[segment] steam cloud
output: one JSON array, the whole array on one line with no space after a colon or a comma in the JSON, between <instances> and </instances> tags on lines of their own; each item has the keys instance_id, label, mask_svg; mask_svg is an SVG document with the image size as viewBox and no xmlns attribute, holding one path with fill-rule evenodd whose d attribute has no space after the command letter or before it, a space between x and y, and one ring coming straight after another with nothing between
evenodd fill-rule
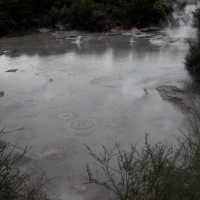
<instances>
[{"instance_id":1,"label":"steam cloud","mask_svg":"<svg viewBox=\"0 0 200 200\"><path fill-rule=\"evenodd\" d=\"M133 102L138 99L144 96L145 94L144 89L140 86L137 84L137 80L133 79L134 78L130 78L126 80L125 84L124 84L122 89L122 93L126 99L131 101L132 102Z\"/></svg>"},{"instance_id":2,"label":"steam cloud","mask_svg":"<svg viewBox=\"0 0 200 200\"><path fill-rule=\"evenodd\" d=\"M168 23L168 27L165 29L166 35L167 36L163 36L159 35L151 39L150 40L151 43L157 45L169 45L186 42L185 41L185 39L191 38L192 39L196 38L197 32L195 28L193 26L193 14L192 14L196 9L196 8L200 7L200 3L196 0L178 0L177 2L173 4L173 8L174 12L171 17L170 19L167 19ZM186 6L182 7L180 3L186 3Z\"/></svg>"}]
</instances>

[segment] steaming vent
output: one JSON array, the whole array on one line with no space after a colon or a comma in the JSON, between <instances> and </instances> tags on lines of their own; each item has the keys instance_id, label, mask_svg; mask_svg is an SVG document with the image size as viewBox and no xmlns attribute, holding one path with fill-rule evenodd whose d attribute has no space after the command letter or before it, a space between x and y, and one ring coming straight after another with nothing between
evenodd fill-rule
<instances>
[{"instance_id":1,"label":"steaming vent","mask_svg":"<svg viewBox=\"0 0 200 200\"><path fill-rule=\"evenodd\" d=\"M174 12L171 17L167 18L168 23L168 27L164 31L166 35L165 36L161 35L158 35L153 38L150 39L150 42L155 45L174 45L178 44L183 43L188 39L195 39L196 37L196 33L197 33L195 28L193 28L193 13L199 6L200 8L200 3L197 1L185 1L181 0L176 2L178 3L174 3L173 8ZM182 7L178 4L186 2L188 4L184 7Z\"/></svg>"}]
</instances>

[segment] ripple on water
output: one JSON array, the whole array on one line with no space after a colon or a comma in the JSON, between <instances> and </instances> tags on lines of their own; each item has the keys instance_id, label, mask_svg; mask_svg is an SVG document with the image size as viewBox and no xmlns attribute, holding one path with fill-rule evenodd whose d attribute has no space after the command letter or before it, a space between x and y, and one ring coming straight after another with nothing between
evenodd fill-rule
<instances>
[{"instance_id":1,"label":"ripple on water","mask_svg":"<svg viewBox=\"0 0 200 200\"><path fill-rule=\"evenodd\" d=\"M35 99L27 99L26 101L25 99L25 104L30 105L34 105L40 103L39 100Z\"/></svg>"},{"instance_id":2,"label":"ripple on water","mask_svg":"<svg viewBox=\"0 0 200 200\"><path fill-rule=\"evenodd\" d=\"M108 88L114 89L120 87L116 85L103 85L103 87Z\"/></svg>"},{"instance_id":3,"label":"ripple on water","mask_svg":"<svg viewBox=\"0 0 200 200\"><path fill-rule=\"evenodd\" d=\"M35 135L27 132L22 132L24 133L20 133L18 137L23 140L27 140L32 139L36 136Z\"/></svg>"},{"instance_id":4,"label":"ripple on water","mask_svg":"<svg viewBox=\"0 0 200 200\"><path fill-rule=\"evenodd\" d=\"M100 77L102 78L97 78L93 80L90 81L91 84L97 84L108 83L109 82L123 80L119 77L113 77L115 78L106 77Z\"/></svg>"},{"instance_id":5,"label":"ripple on water","mask_svg":"<svg viewBox=\"0 0 200 200\"><path fill-rule=\"evenodd\" d=\"M176 120L172 119L173 118L161 117L157 117L155 118L151 118L149 121L150 123L157 127L164 127L168 126L170 128L174 128L176 125Z\"/></svg>"},{"instance_id":6,"label":"ripple on water","mask_svg":"<svg viewBox=\"0 0 200 200\"><path fill-rule=\"evenodd\" d=\"M5 127L4 132L7 133L15 132L19 131L23 131L24 129L24 128L23 124L16 122L5 122L5 125L3 125L3 127L6 126Z\"/></svg>"},{"instance_id":7,"label":"ripple on water","mask_svg":"<svg viewBox=\"0 0 200 200\"><path fill-rule=\"evenodd\" d=\"M77 132L78 133L87 133L93 131L97 128L98 124L98 120L97 120L93 118L89 118L87 119L77 119L71 122L70 125L71 130L73 130Z\"/></svg>"},{"instance_id":8,"label":"ripple on water","mask_svg":"<svg viewBox=\"0 0 200 200\"><path fill-rule=\"evenodd\" d=\"M58 116L59 117L57 118L64 119L68 120L73 118L74 116L74 114L72 113L62 113L62 114Z\"/></svg>"},{"instance_id":9,"label":"ripple on water","mask_svg":"<svg viewBox=\"0 0 200 200\"><path fill-rule=\"evenodd\" d=\"M86 178L87 177L85 177L81 175L69 175L63 180L65 181L63 181L66 186L71 190L77 192L85 192L89 190L94 185L92 184L85 184L88 182Z\"/></svg>"},{"instance_id":10,"label":"ripple on water","mask_svg":"<svg viewBox=\"0 0 200 200\"><path fill-rule=\"evenodd\" d=\"M81 120L77 120L73 122L70 124L70 128L77 130L84 130L92 128L94 125L95 124L91 121L89 120L85 120L83 119Z\"/></svg>"},{"instance_id":11,"label":"ripple on water","mask_svg":"<svg viewBox=\"0 0 200 200\"><path fill-rule=\"evenodd\" d=\"M52 158L60 158L64 156L66 154L67 148L61 145L55 145L57 146L48 147L44 152L45 157Z\"/></svg>"}]
</instances>

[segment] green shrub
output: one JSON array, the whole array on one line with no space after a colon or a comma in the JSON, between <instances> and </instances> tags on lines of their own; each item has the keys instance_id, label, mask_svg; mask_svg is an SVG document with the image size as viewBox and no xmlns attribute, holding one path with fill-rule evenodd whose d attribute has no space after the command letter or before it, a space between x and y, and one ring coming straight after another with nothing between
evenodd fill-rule
<instances>
[{"instance_id":1,"label":"green shrub","mask_svg":"<svg viewBox=\"0 0 200 200\"><path fill-rule=\"evenodd\" d=\"M100 180L98 176L94 178L90 169L88 165L87 167L88 176L90 181L104 186L115 194L119 200L140 199L144 198L145 199L162 200L167 199L165 200L181 199L176 197L179 192L179 184L177 184L181 182L182 171L178 168L179 158L178 160L179 153L177 152L171 147L170 148L166 146L161 144L156 144L154 147L149 144L146 135L146 144L141 153L138 152L135 146L131 146L131 150L132 151L128 152L120 148L120 146L117 142L114 147L111 151L108 151L104 145L103 148L103 154L95 155L87 145L86 146L89 151L89 153L98 163L101 167L107 178L107 180L105 181ZM112 167L110 163L111 163L113 159L117 159L117 167Z\"/></svg>"},{"instance_id":2,"label":"green shrub","mask_svg":"<svg viewBox=\"0 0 200 200\"><path fill-rule=\"evenodd\" d=\"M143 199L148 200L189 200L200 199L200 172L199 168L200 164L200 113L199 109L194 109L194 118L190 119L189 118L190 126L188 130L188 134L182 133L181 137L177 137L178 145L177 147L167 146L159 143L152 146L148 141L148 135L146 135L145 141L145 145L140 153L136 148L136 146L131 146L130 151L123 150L117 142L113 149L109 150L104 146L102 145L104 152L98 155L94 153L86 143L85 145L91 155L106 177L104 180L97 174L95 177L87 164L88 181L97 184L102 185L113 192L119 200L139 200ZM113 160L117 161L117 165L112 166Z\"/></svg>"},{"instance_id":3,"label":"green shrub","mask_svg":"<svg viewBox=\"0 0 200 200\"><path fill-rule=\"evenodd\" d=\"M34 184L31 172L27 171L25 173L21 173L19 168L18 166L20 162L24 155L28 150L27 148L23 149L21 154L15 154L15 150L20 148L18 147L2 141L2 132L4 131L0 131L0 199L3 200L44 200L46 199L46 195L42 191L42 184Z\"/></svg>"},{"instance_id":4,"label":"green shrub","mask_svg":"<svg viewBox=\"0 0 200 200\"><path fill-rule=\"evenodd\" d=\"M190 76L195 80L193 81L195 81L199 82L200 80L200 39L196 42L189 42L190 47L189 48L189 49L185 58L185 67Z\"/></svg>"}]
</instances>

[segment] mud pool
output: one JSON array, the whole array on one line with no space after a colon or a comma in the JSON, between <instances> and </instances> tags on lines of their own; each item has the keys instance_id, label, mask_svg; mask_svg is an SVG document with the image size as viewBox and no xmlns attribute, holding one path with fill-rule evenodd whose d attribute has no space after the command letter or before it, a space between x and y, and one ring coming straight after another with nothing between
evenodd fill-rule
<instances>
[{"instance_id":1,"label":"mud pool","mask_svg":"<svg viewBox=\"0 0 200 200\"><path fill-rule=\"evenodd\" d=\"M90 185L83 185L83 178L86 174L86 164L92 164L93 160L88 154L83 143L87 143L95 152L100 152L102 144L111 148L115 142L120 142L123 148L128 148L129 144L134 144L139 141L138 148L143 146L145 133L149 133L149 139L150 143L162 142L166 144L175 143L174 135L181 134L177 128L187 131L187 117L176 110L168 103L164 102L155 88L161 85L172 85L182 88L187 78L183 63L188 46L184 43L157 45L150 43L148 39L135 38L130 43L130 37L121 36L107 37L98 36L81 38L79 42L75 40L56 39L49 33L34 35L0 40L0 49L16 49L18 53L0 55L0 91L4 91L4 95L0 99L0 128L5 127L5 139L22 147L33 146L26 156L31 159L24 164L35 168L39 173L46 172L46 178L55 177L50 186L53 194L57 194L69 186L68 199L97 199L101 199L99 190L95 188L94 193L84 192L91 189ZM5 72L12 69L17 71ZM145 87L149 94L144 92ZM93 169L97 169L94 164Z\"/></svg>"}]
</instances>

